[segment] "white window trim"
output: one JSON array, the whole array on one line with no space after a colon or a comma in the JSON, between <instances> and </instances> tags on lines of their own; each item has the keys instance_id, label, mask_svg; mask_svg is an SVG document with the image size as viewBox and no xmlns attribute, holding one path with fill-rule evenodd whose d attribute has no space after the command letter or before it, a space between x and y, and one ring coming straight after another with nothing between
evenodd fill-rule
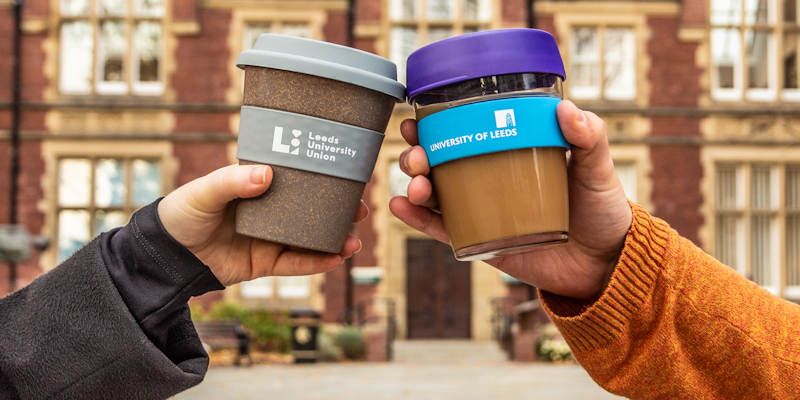
<instances>
[{"instance_id":1,"label":"white window trim","mask_svg":"<svg viewBox=\"0 0 800 400\"><path fill-rule=\"evenodd\" d=\"M58 22L57 37L60 49L61 44L61 23L68 21L86 21L95 33L92 39L91 52L95 65L89 67L91 71L89 83L86 90L69 90L64 88L61 64L65 55L59 49L57 70L58 90L59 94L70 96L112 95L116 96L127 95L162 96L166 85L165 66L167 36L169 31L166 22L166 10L169 6L169 1L165 0L162 12L143 14L124 12L124 13L101 16L96 9L92 9L92 5L97 5L98 1L90 1L89 11L85 14L69 14L60 12L60 3L55 4L56 19L63 19ZM97 32L101 25L100 21L108 17L118 19L126 25L126 44L124 60L130 64L123 67L124 80L112 82L102 80L102 69L103 51L100 47L100 39ZM161 32L159 60L159 82L138 82L139 74L138 55L133 42L133 38L135 26L138 21L153 21L159 24L161 28ZM137 4L130 0L122 0L128 9Z\"/></svg>"},{"instance_id":2,"label":"white window trim","mask_svg":"<svg viewBox=\"0 0 800 400\"><path fill-rule=\"evenodd\" d=\"M716 220L715 174L717 164L723 163L772 164L786 165L800 162L800 148L780 149L767 149L757 146L709 146L702 149L702 161L705 172L702 184L703 195L706 200L703 205L703 214L707 223L701 228L700 237L706 251L710 254L716 254L715 244ZM776 260L772 269L775 285L770 285L763 288L775 294L788 298L800 300L800 286L786 286L782 269L787 267L781 263L783 255L780 253L785 253L784 237L778 237L782 240L774 241L781 251L775 252L781 261ZM744 242L737 249L745 254L740 254L741 260L746 256ZM736 270L744 275L746 271L742 271ZM780 173L785 175L785 171Z\"/></svg>"},{"instance_id":3,"label":"white window trim","mask_svg":"<svg viewBox=\"0 0 800 400\"><path fill-rule=\"evenodd\" d=\"M428 5L430 0L415 0L416 14L412 19L398 17L393 11L397 9L393 0L387 0L385 8L388 12L384 12L384 30L382 54L393 61L398 66L398 76L401 81L405 81L405 57L398 57L402 52L393 48L392 32L397 28L405 27L414 29L416 33L416 48L429 43L429 30L437 28L447 28L451 30L451 35L462 34L465 29L472 28L479 30L496 27L498 20L492 16L498 11L494 0L479 0L477 19L464 20L463 15L463 0L452 0L454 4L452 18L444 20L428 18Z\"/></svg>"},{"instance_id":4,"label":"white window trim","mask_svg":"<svg viewBox=\"0 0 800 400\"><path fill-rule=\"evenodd\" d=\"M784 290L784 297L794 300L800 300L800 286L787 286Z\"/></svg>"},{"instance_id":5,"label":"white window trim","mask_svg":"<svg viewBox=\"0 0 800 400\"><path fill-rule=\"evenodd\" d=\"M755 102L772 102L780 100L791 101L800 101L800 89L789 89L783 88L782 78L778 73L780 68L778 64L782 61L778 49L777 40L783 40L782 34L786 30L778 27L784 27L782 4L775 0L769 0L770 14L767 23L771 25L769 32L768 49L768 88L746 88L747 84L744 80L746 64L745 60L747 43L744 42L744 32L752 28L753 22L745 21L744 14L747 0L741 0L739 22L730 25L722 24L716 24L711 20L712 0L707 3L709 19L709 32L716 28L727 28L734 29L739 35L738 45L739 52L735 65L734 88L719 88L713 52L713 46L710 33L708 37L708 46L710 85L710 95L713 100L724 102L750 101Z\"/></svg>"},{"instance_id":6,"label":"white window trim","mask_svg":"<svg viewBox=\"0 0 800 400\"><path fill-rule=\"evenodd\" d=\"M648 26L643 14L634 12L623 13L607 10L600 10L597 14L589 15L581 11L560 12L556 13L554 23L558 34L562 39L560 44L566 49L571 49L572 31L575 27L585 26L589 27L628 28L634 33L634 58L633 73L635 77L634 82L634 97L625 100L609 99L603 94L589 98L579 91L577 95L570 83L569 78L566 82L566 92L569 98L591 101L604 102L638 103L645 100L641 97L647 92L646 61L648 56L645 39ZM571 65L570 54L569 50L564 52L565 64L568 69L567 73L569 77ZM599 51L603 52L603 46L601 42Z\"/></svg>"},{"instance_id":7,"label":"white window trim","mask_svg":"<svg viewBox=\"0 0 800 400\"><path fill-rule=\"evenodd\" d=\"M309 276L296 276L294 277L288 277L296 280L302 278L304 283L302 287L284 284L281 281L286 282L279 277L277 278L277 293L279 298L284 299L305 299L310 297L311 291L311 280Z\"/></svg>"},{"instance_id":8,"label":"white window trim","mask_svg":"<svg viewBox=\"0 0 800 400\"><path fill-rule=\"evenodd\" d=\"M242 282L240 285L240 296L245 299L268 299L273 298L275 294L274 284L274 277L261 277L250 281ZM256 283L263 284L258 286L255 285Z\"/></svg>"},{"instance_id":9,"label":"white window trim","mask_svg":"<svg viewBox=\"0 0 800 400\"><path fill-rule=\"evenodd\" d=\"M781 97L783 100L792 101L800 101L800 89L787 89L783 88Z\"/></svg>"}]
</instances>

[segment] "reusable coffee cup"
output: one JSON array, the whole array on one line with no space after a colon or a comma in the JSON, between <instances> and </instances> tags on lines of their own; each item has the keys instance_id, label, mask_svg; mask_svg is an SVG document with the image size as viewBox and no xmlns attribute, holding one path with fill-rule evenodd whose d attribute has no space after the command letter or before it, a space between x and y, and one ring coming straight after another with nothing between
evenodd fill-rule
<instances>
[{"instance_id":1,"label":"reusable coffee cup","mask_svg":"<svg viewBox=\"0 0 800 400\"><path fill-rule=\"evenodd\" d=\"M359 206L366 182L370 179L395 102L404 100L405 87L397 81L396 65L388 60L360 50L320 41L281 35L265 34L259 37L253 48L240 54L236 64L245 70L243 105L241 109L237 154L240 164L269 164L274 172L271 186L265 194L256 198L241 200L236 207L235 228L239 234L295 247L331 253L340 253Z\"/></svg>"},{"instance_id":2,"label":"reusable coffee cup","mask_svg":"<svg viewBox=\"0 0 800 400\"><path fill-rule=\"evenodd\" d=\"M471 33L442 40L421 48L410 55L407 61L408 97L416 112L420 144L428 155L434 188L455 255L460 260L481 260L525 251L535 246L565 242L568 238L568 193L566 159L567 144L557 123L556 108L562 97L562 82L565 78L564 66L554 38L548 32L532 29L505 29Z\"/></svg>"}]
</instances>

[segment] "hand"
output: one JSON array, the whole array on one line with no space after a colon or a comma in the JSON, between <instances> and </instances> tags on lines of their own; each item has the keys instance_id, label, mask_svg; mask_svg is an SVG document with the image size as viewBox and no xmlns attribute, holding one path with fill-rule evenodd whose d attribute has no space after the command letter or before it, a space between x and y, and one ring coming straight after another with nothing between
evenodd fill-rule
<instances>
[{"instance_id":1,"label":"hand","mask_svg":"<svg viewBox=\"0 0 800 400\"><path fill-rule=\"evenodd\" d=\"M238 198L251 198L264 193L272 181L272 168L262 165L232 165L217 170L183 185L165 197L158 205L158 213L163 225L170 235L189 250L210 268L219 281L226 286L264 276L308 275L330 271L361 249L362 243L356 238L349 235L340 254L328 254L290 249L284 245L255 239L237 234L234 225L234 206L230 202ZM368 213L367 205L362 201L355 221L365 218Z\"/></svg>"},{"instance_id":2,"label":"hand","mask_svg":"<svg viewBox=\"0 0 800 400\"><path fill-rule=\"evenodd\" d=\"M621 184L615 173L610 153L604 122L594 113L580 110L571 101L562 101L558 107L558 120L565 137L572 146L568 169L569 181L570 215L569 241L565 245L544 247L525 253L491 259L488 263L516 278L554 294L581 299L591 299L603 290L618 259L632 220L632 213ZM412 179L408 186L408 196L398 196L391 199L390 208L393 214L412 227L442 242L450 243L441 216L431 210L436 204L431 182L427 176L430 170L424 150L419 145L415 120L405 120L401 125L401 134L411 146L400 156L400 166Z\"/></svg>"}]
</instances>

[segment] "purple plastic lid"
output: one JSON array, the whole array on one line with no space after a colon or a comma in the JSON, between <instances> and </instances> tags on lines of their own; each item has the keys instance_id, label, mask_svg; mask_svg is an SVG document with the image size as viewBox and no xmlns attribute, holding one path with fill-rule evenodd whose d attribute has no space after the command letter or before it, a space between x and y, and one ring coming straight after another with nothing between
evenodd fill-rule
<instances>
[{"instance_id":1,"label":"purple plastic lid","mask_svg":"<svg viewBox=\"0 0 800 400\"><path fill-rule=\"evenodd\" d=\"M520 73L550 73L566 79L565 69L554 37L544 30L519 28L483 31L461 35L438 41L418 49L409 56L407 62L407 87L409 99L430 90L456 83L487 76Z\"/></svg>"}]
</instances>

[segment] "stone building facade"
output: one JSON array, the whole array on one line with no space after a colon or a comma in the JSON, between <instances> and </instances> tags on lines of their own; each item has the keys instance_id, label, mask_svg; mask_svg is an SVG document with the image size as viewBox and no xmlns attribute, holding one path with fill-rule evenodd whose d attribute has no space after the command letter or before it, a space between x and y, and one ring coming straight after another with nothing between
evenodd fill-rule
<instances>
[{"instance_id":1,"label":"stone building facade","mask_svg":"<svg viewBox=\"0 0 800 400\"><path fill-rule=\"evenodd\" d=\"M567 66L566 96L606 119L616 165L629 196L672 224L682 234L773 293L800 301L800 88L799 84L800 14L796 0L649 0L645 1L491 0L26 0L23 21L22 132L19 220L34 232L50 237L53 247L19 268L18 287L26 284L96 234L124 221L135 208L199 175L234 161L242 78L233 60L262 32L281 32L351 45L398 61L403 76L403 60L414 47L454 34L484 29L533 26L555 33ZM406 181L397 168L397 158L405 146L399 134L399 121L414 114L407 104L396 107L373 178L364 194L372 209L371 218L355 227L366 248L354 258L355 304L388 298L396 304L401 336L489 338L491 299L511 294L523 299L529 291L481 263L457 263L448 257L448 248L423 238L390 216L386 204L391 196L402 193ZM310 306L323 310L326 321L340 321L345 313L345 269L321 276L259 280L207 296L206 303L225 298L252 306L279 307ZM0 224L8 221L10 103L11 0L0 0L0 194ZM7 266L0 266L0 293L8 292Z\"/></svg>"}]
</instances>

